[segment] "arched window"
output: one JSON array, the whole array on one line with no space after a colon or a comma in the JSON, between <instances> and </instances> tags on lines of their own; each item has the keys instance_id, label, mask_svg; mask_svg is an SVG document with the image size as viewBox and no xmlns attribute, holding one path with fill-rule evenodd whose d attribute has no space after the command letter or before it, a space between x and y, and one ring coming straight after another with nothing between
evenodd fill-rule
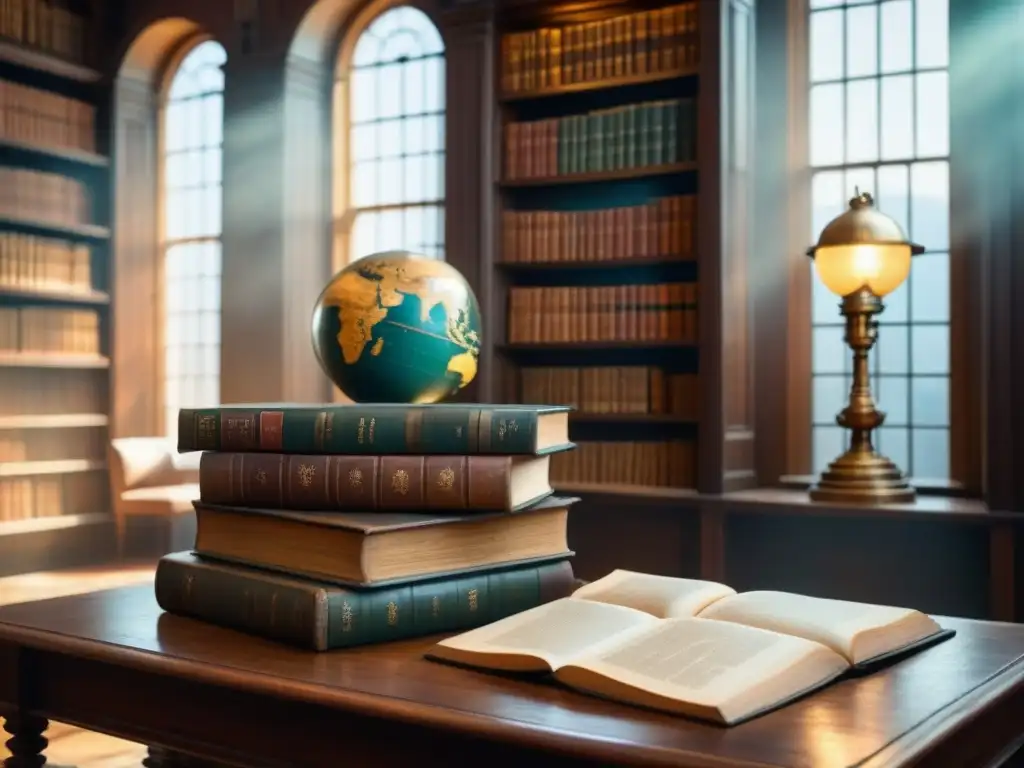
<instances>
[{"instance_id":1,"label":"arched window","mask_svg":"<svg viewBox=\"0 0 1024 768\"><path fill-rule=\"evenodd\" d=\"M337 121L337 130L348 131L348 153L339 157L347 183L347 200L336 222L336 242L342 238L348 262L381 250L404 249L444 258L445 84L444 46L437 28L421 10L403 5L381 13L361 33L354 46L349 66L340 69L349 80L347 121Z\"/></svg>"},{"instance_id":2,"label":"arched window","mask_svg":"<svg viewBox=\"0 0 1024 768\"><path fill-rule=\"evenodd\" d=\"M886 299L878 344L872 353L872 386L887 419L877 437L878 447L912 477L948 479L950 472L950 345L948 0L893 0L844 3L833 0L810 0L810 158L812 169L812 232L808 233L813 243L826 223L844 210L856 187L873 193L879 209L899 221L911 239L927 247L926 254L915 258L908 281ZM813 469L816 473L844 449L844 433L834 422L835 413L846 403L851 379L851 356L845 344L837 299L812 276Z\"/></svg>"},{"instance_id":3,"label":"arched window","mask_svg":"<svg viewBox=\"0 0 1024 768\"><path fill-rule=\"evenodd\" d=\"M219 404L220 374L223 96L225 51L217 41L205 41L193 47L181 61L167 89L163 109L162 149L163 153L163 294L164 334L163 398L165 433L176 438L178 408L199 407Z\"/></svg>"}]
</instances>

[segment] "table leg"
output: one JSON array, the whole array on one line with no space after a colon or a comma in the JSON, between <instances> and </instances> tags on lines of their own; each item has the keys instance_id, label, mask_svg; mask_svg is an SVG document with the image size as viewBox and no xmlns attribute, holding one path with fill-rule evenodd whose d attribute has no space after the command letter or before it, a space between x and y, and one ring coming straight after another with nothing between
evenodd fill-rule
<instances>
[{"instance_id":1,"label":"table leg","mask_svg":"<svg viewBox=\"0 0 1024 768\"><path fill-rule=\"evenodd\" d=\"M40 768L45 765L46 759L43 753L49 742L43 735L49 724L45 718L15 712L5 718L4 729L11 737L5 745L11 754L4 762L4 768Z\"/></svg>"}]
</instances>

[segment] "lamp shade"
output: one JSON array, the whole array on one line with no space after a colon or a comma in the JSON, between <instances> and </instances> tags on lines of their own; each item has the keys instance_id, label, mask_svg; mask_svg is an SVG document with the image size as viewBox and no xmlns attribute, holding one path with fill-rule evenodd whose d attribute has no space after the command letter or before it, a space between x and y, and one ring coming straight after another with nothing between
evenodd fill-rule
<instances>
[{"instance_id":1,"label":"lamp shade","mask_svg":"<svg viewBox=\"0 0 1024 768\"><path fill-rule=\"evenodd\" d=\"M879 297L885 296L901 285L909 274L912 255L923 252L923 247L909 242L898 223L875 209L871 195L858 193L850 202L850 208L823 228L818 244L807 252L815 260L815 270L825 286L834 293L842 297L866 288Z\"/></svg>"}]
</instances>

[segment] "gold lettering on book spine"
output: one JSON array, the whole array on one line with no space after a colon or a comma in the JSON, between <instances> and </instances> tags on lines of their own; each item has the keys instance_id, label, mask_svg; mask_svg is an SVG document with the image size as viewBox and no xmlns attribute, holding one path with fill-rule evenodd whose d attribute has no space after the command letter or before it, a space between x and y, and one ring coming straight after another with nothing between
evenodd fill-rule
<instances>
[{"instance_id":1,"label":"gold lettering on book spine","mask_svg":"<svg viewBox=\"0 0 1024 768\"><path fill-rule=\"evenodd\" d=\"M475 612L478 608L479 594L477 589L470 589L467 593L468 604L470 612Z\"/></svg>"},{"instance_id":2,"label":"gold lettering on book spine","mask_svg":"<svg viewBox=\"0 0 1024 768\"><path fill-rule=\"evenodd\" d=\"M388 603L386 607L387 613L387 622L389 626L397 626L398 622L398 618L399 606L393 601Z\"/></svg>"},{"instance_id":3,"label":"gold lettering on book spine","mask_svg":"<svg viewBox=\"0 0 1024 768\"><path fill-rule=\"evenodd\" d=\"M258 469L254 474L254 478L257 484L261 486L265 486L268 480L267 473L262 469Z\"/></svg>"},{"instance_id":4,"label":"gold lettering on book spine","mask_svg":"<svg viewBox=\"0 0 1024 768\"><path fill-rule=\"evenodd\" d=\"M363 444L364 442L366 426L365 418L360 417L357 426L357 436L356 434L358 444Z\"/></svg>"},{"instance_id":5,"label":"gold lettering on book spine","mask_svg":"<svg viewBox=\"0 0 1024 768\"><path fill-rule=\"evenodd\" d=\"M433 596L431 602L431 612L433 617L435 618L439 617L441 609L441 602L439 596Z\"/></svg>"},{"instance_id":6,"label":"gold lettering on book spine","mask_svg":"<svg viewBox=\"0 0 1024 768\"><path fill-rule=\"evenodd\" d=\"M316 467L311 464L300 464L297 470L299 484L304 487L310 487L315 476Z\"/></svg>"},{"instance_id":7,"label":"gold lettering on book spine","mask_svg":"<svg viewBox=\"0 0 1024 768\"><path fill-rule=\"evenodd\" d=\"M207 441L212 439L217 434L218 417L213 415L199 415L196 419L196 425L197 447L205 447L213 443L208 444Z\"/></svg>"},{"instance_id":8,"label":"gold lettering on book spine","mask_svg":"<svg viewBox=\"0 0 1024 768\"><path fill-rule=\"evenodd\" d=\"M439 471L437 481L437 485L440 489L449 490L453 488L455 479L455 471L450 467L446 467Z\"/></svg>"},{"instance_id":9,"label":"gold lettering on book spine","mask_svg":"<svg viewBox=\"0 0 1024 768\"><path fill-rule=\"evenodd\" d=\"M354 468L348 471L348 478L349 484L352 489L362 489L363 485L363 473L361 469L357 468Z\"/></svg>"},{"instance_id":10,"label":"gold lettering on book spine","mask_svg":"<svg viewBox=\"0 0 1024 768\"><path fill-rule=\"evenodd\" d=\"M409 475L405 470L399 469L394 472L391 481L391 486L393 491L400 495L406 495L409 490Z\"/></svg>"},{"instance_id":11,"label":"gold lettering on book spine","mask_svg":"<svg viewBox=\"0 0 1024 768\"><path fill-rule=\"evenodd\" d=\"M368 442L373 445L375 438L375 425L376 423L375 418L371 418L369 422L368 433Z\"/></svg>"},{"instance_id":12,"label":"gold lettering on book spine","mask_svg":"<svg viewBox=\"0 0 1024 768\"><path fill-rule=\"evenodd\" d=\"M351 631L353 626L353 611L351 606L347 601L343 601L341 608L341 626L343 634Z\"/></svg>"}]
</instances>

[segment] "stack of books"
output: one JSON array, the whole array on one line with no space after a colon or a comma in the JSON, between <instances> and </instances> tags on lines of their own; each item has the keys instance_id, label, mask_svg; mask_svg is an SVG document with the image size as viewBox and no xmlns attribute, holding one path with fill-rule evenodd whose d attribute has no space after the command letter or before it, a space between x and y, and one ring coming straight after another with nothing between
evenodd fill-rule
<instances>
[{"instance_id":1,"label":"stack of books","mask_svg":"<svg viewBox=\"0 0 1024 768\"><path fill-rule=\"evenodd\" d=\"M180 410L178 452L205 451L200 462L200 499L194 502L198 530L193 551L165 555L156 569L156 598L163 610L313 650L325 650L481 626L570 594L574 586L567 532L568 512L577 499L554 496L549 477L550 455L573 448L568 436L568 406L359 404L319 406L259 405Z\"/></svg>"}]
</instances>

